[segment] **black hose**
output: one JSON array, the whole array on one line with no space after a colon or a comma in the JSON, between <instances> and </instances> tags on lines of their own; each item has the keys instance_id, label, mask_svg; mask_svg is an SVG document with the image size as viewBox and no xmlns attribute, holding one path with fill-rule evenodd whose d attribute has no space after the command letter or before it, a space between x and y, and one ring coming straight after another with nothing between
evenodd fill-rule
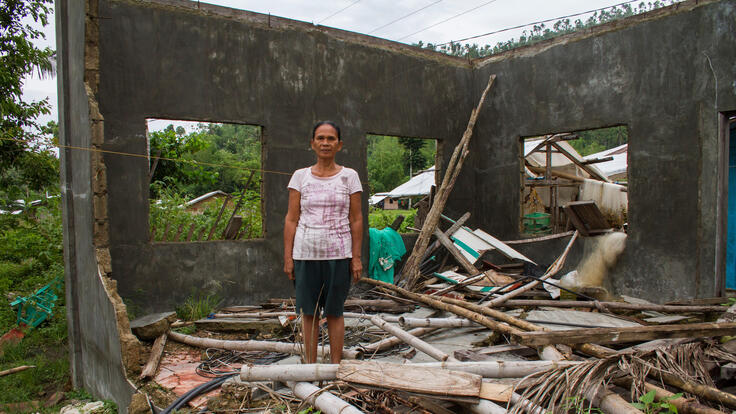
<instances>
[{"instance_id":1,"label":"black hose","mask_svg":"<svg viewBox=\"0 0 736 414\"><path fill-rule=\"evenodd\" d=\"M224 375L214 379L206 383L200 385L192 389L175 400L171 405L161 412L161 414L170 414L174 411L179 409L197 396L208 392L218 387L227 379L240 373L232 373L234 374Z\"/></svg>"}]
</instances>

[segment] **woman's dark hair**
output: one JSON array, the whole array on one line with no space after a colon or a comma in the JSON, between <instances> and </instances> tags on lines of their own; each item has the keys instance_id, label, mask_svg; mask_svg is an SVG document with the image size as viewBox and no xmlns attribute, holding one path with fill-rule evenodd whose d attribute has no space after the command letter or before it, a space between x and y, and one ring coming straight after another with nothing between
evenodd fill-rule
<instances>
[{"instance_id":1,"label":"woman's dark hair","mask_svg":"<svg viewBox=\"0 0 736 414\"><path fill-rule=\"evenodd\" d=\"M339 126L334 122L329 120L325 120L323 121L319 121L315 124L313 128L311 137L313 138L317 128L323 125L328 125L332 127L336 130L337 134L337 137L340 142L341 138L341 134Z\"/></svg>"}]
</instances>

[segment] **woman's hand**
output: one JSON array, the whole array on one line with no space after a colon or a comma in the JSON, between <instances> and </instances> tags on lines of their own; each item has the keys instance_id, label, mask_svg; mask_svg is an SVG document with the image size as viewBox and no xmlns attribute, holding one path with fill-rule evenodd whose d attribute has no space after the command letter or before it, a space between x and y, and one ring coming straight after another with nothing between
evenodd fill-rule
<instances>
[{"instance_id":1,"label":"woman's hand","mask_svg":"<svg viewBox=\"0 0 736 414\"><path fill-rule=\"evenodd\" d=\"M295 281L294 270L294 264L293 259L289 258L285 258L284 263L284 271L289 279L293 281L294 279Z\"/></svg>"},{"instance_id":2,"label":"woman's hand","mask_svg":"<svg viewBox=\"0 0 736 414\"><path fill-rule=\"evenodd\" d=\"M351 260L350 265L350 269L354 283L356 283L361 279L362 275L362 262L360 258L358 257L353 257Z\"/></svg>"}]
</instances>

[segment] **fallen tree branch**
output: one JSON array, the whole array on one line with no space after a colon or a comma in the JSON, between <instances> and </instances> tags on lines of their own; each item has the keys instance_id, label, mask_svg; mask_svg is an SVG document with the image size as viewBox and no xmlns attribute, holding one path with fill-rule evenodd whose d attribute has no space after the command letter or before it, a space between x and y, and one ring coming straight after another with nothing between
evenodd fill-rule
<instances>
[{"instance_id":1,"label":"fallen tree branch","mask_svg":"<svg viewBox=\"0 0 736 414\"><path fill-rule=\"evenodd\" d=\"M0 371L0 377L12 374L26 370L32 368L36 368L36 366L32 366L22 365L24 366L20 366L6 370Z\"/></svg>"}]
</instances>

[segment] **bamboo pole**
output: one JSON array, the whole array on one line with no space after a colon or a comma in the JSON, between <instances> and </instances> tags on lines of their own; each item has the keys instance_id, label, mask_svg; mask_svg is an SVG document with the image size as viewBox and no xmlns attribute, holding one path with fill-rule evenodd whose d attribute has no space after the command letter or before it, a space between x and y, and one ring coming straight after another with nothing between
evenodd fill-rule
<instances>
[{"instance_id":1,"label":"bamboo pole","mask_svg":"<svg viewBox=\"0 0 736 414\"><path fill-rule=\"evenodd\" d=\"M475 323L467 319L451 318L407 318L402 316L398 318L399 325L405 328L426 327L448 328L451 327L460 327L477 326Z\"/></svg>"},{"instance_id":2,"label":"bamboo pole","mask_svg":"<svg viewBox=\"0 0 736 414\"><path fill-rule=\"evenodd\" d=\"M165 332L155 340L147 363L142 371L140 375L140 379L146 379L150 378L154 376L157 370L161 357L163 353L167 338L167 334Z\"/></svg>"},{"instance_id":3,"label":"bamboo pole","mask_svg":"<svg viewBox=\"0 0 736 414\"><path fill-rule=\"evenodd\" d=\"M486 278L486 273L482 273L475 276L469 277L462 281L456 284L450 286L446 288L433 292L428 295L433 296L440 296L446 293L474 283ZM477 272L476 269L473 273Z\"/></svg>"},{"instance_id":4,"label":"bamboo pole","mask_svg":"<svg viewBox=\"0 0 736 414\"><path fill-rule=\"evenodd\" d=\"M508 300L521 294L522 293L527 291L539 284L543 280L547 279L554 275L561 269L570 250L578 235L578 231L576 230L561 256L550 266L542 277L501 296L481 304L483 306L493 307L498 306Z\"/></svg>"},{"instance_id":5,"label":"bamboo pole","mask_svg":"<svg viewBox=\"0 0 736 414\"><path fill-rule=\"evenodd\" d=\"M506 414L507 410L495 403L485 399L481 399L477 404L466 404L465 406L470 412L478 414Z\"/></svg>"},{"instance_id":6,"label":"bamboo pole","mask_svg":"<svg viewBox=\"0 0 736 414\"><path fill-rule=\"evenodd\" d=\"M683 397L673 398L675 394L667 390L650 383L644 382L643 386L646 392L655 391L655 398L659 401L665 401L674 405L677 409L679 414L724 414L722 411L702 405L695 401ZM631 387L632 381L631 377L614 380L614 383L625 388Z\"/></svg>"},{"instance_id":7,"label":"bamboo pole","mask_svg":"<svg viewBox=\"0 0 736 414\"><path fill-rule=\"evenodd\" d=\"M304 382L287 382L287 384L292 390L294 395L317 408L323 413L328 414L364 414L360 410L334 395L311 384Z\"/></svg>"},{"instance_id":8,"label":"bamboo pole","mask_svg":"<svg viewBox=\"0 0 736 414\"><path fill-rule=\"evenodd\" d=\"M477 375L487 378L522 378L535 373L577 365L583 363L576 361L471 361L467 362L453 361L443 362L413 363L405 365L413 367L432 368L463 372ZM260 381L330 381L336 379L339 364L287 364L283 365L243 365L240 375L241 380L249 382Z\"/></svg>"},{"instance_id":9,"label":"bamboo pole","mask_svg":"<svg viewBox=\"0 0 736 414\"><path fill-rule=\"evenodd\" d=\"M384 350L389 349L403 342L402 340L395 336L391 336L382 340L372 343L362 347L364 355L370 355L377 352ZM407 332L416 337L420 337L430 333L438 330L440 328L416 328Z\"/></svg>"},{"instance_id":10,"label":"bamboo pole","mask_svg":"<svg viewBox=\"0 0 736 414\"><path fill-rule=\"evenodd\" d=\"M361 281L388 289L396 292L408 298L440 310L451 312L459 316L466 318L495 331L506 334L518 334L522 332L518 329L510 326L506 324L495 321L485 317L477 313L456 305L449 304L437 299L431 298L427 295L417 294L397 286L371 279L363 278Z\"/></svg>"},{"instance_id":11,"label":"bamboo pole","mask_svg":"<svg viewBox=\"0 0 736 414\"><path fill-rule=\"evenodd\" d=\"M586 398L593 403L593 405L598 406L603 413L608 414L643 414L642 412L631 405L619 395L609 390L603 386L588 388L584 393Z\"/></svg>"},{"instance_id":12,"label":"bamboo pole","mask_svg":"<svg viewBox=\"0 0 736 414\"><path fill-rule=\"evenodd\" d=\"M301 344L265 341L258 341L250 340L244 341L222 340L195 337L174 332L169 332L168 336L173 340L189 345L202 348L213 348L237 351L266 351L287 353L301 356L303 348ZM348 359L358 359L362 358L363 352L349 349L343 349L342 357ZM330 352L329 346L320 346L318 348L318 353L324 355Z\"/></svg>"},{"instance_id":13,"label":"bamboo pole","mask_svg":"<svg viewBox=\"0 0 736 414\"><path fill-rule=\"evenodd\" d=\"M438 190L434 201L428 213L419 236L414 246L412 253L402 269L401 276L405 281L408 289L413 289L419 276L419 266L421 258L429 243L431 236L439 222L440 216L466 157L469 152L468 147L475 123L488 93L494 83L496 76L490 75L487 85L481 96L477 106L473 109L466 129L459 143L455 148L446 168L443 180Z\"/></svg>"},{"instance_id":14,"label":"bamboo pole","mask_svg":"<svg viewBox=\"0 0 736 414\"><path fill-rule=\"evenodd\" d=\"M35 368L35 366L22 365L24 366L20 366L6 370L0 371L0 377L12 374L26 370L31 368Z\"/></svg>"},{"instance_id":15,"label":"bamboo pole","mask_svg":"<svg viewBox=\"0 0 736 414\"><path fill-rule=\"evenodd\" d=\"M693 394L711 401L717 402L736 410L736 396L709 386L686 381L674 375L658 370L652 370L650 376L654 378L661 376L661 379L668 384L676 387L688 393Z\"/></svg>"},{"instance_id":16,"label":"bamboo pole","mask_svg":"<svg viewBox=\"0 0 736 414\"><path fill-rule=\"evenodd\" d=\"M373 324L400 339L409 345L437 360L441 361L445 361L449 359L454 359L449 355L424 341L395 326L389 324L378 316L375 315L370 317L370 320Z\"/></svg>"}]
</instances>

